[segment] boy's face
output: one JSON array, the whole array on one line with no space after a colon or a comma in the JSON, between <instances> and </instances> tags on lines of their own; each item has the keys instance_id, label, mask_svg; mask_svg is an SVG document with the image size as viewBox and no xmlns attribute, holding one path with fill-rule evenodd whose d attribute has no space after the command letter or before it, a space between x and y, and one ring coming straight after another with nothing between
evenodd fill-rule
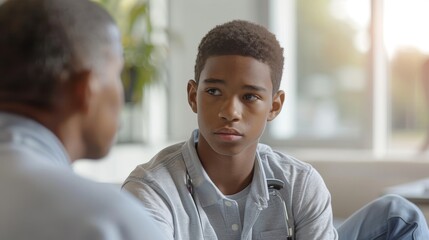
<instances>
[{"instance_id":1,"label":"boy's face","mask_svg":"<svg viewBox=\"0 0 429 240\"><path fill-rule=\"evenodd\" d=\"M198 85L192 79L188 84L188 99L193 111L198 114L198 121L200 134L199 139L198 151L215 152L220 155L233 156L245 151L255 151L257 143L265 128L267 122L275 118L281 109L284 98L284 92L280 91L273 95L273 88L269 66L251 57L246 57L235 55L226 55L224 56L216 56L208 58L201 73Z\"/></svg>"}]
</instances>

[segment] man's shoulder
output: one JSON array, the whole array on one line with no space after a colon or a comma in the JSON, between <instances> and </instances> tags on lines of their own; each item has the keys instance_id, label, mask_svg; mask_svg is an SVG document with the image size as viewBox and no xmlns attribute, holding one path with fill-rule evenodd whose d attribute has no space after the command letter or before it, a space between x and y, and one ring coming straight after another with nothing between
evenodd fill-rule
<instances>
[{"instance_id":1,"label":"man's shoulder","mask_svg":"<svg viewBox=\"0 0 429 240\"><path fill-rule=\"evenodd\" d=\"M147 214L141 205L129 193L121 192L118 185L96 182L77 175L72 170L43 167L37 169L11 172L6 175L0 176L0 189L2 193L0 197L0 211L5 215L0 217L1 222L6 216L11 226L20 226L21 230L32 234L35 239L43 239L47 227L52 228L52 234L60 239L92 239L72 234L80 232L84 234L89 233L84 231L92 231L99 234L115 234L126 238L124 234L134 236L128 239L137 239L137 233L143 234L136 222L147 224L152 224ZM6 229L4 233L9 237L21 236ZM35 230L33 226L39 226L40 230Z\"/></svg>"},{"instance_id":2,"label":"man's shoulder","mask_svg":"<svg viewBox=\"0 0 429 240\"><path fill-rule=\"evenodd\" d=\"M84 211L89 215L97 210L108 206L119 205L127 206L133 198L121 193L119 185L112 183L101 183L78 175L69 169L50 167L43 167L34 170L28 169L22 172L18 173L14 180L17 187L19 186L23 191L31 197L31 194L35 198L47 200L53 203L52 207L57 207L61 208L62 205L73 207L89 208ZM21 176L25 174L28 176Z\"/></svg>"},{"instance_id":3,"label":"man's shoulder","mask_svg":"<svg viewBox=\"0 0 429 240\"><path fill-rule=\"evenodd\" d=\"M77 217L81 216L85 217L98 219L100 217L112 223L117 222L119 224L131 224L131 222L140 221L148 222L147 215L140 203L132 195L125 191L121 191L119 183L103 183L94 181L77 175L72 172L68 176L56 177L58 181L52 189L51 194L64 200L62 203L58 200L58 208L66 207L75 208L77 212L81 212L75 216Z\"/></svg>"}]
</instances>

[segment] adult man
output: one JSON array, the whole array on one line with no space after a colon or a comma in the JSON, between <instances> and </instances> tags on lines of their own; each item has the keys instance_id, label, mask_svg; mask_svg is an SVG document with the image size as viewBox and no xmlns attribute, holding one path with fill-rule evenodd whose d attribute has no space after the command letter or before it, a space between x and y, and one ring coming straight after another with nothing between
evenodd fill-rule
<instances>
[{"instance_id":1,"label":"adult man","mask_svg":"<svg viewBox=\"0 0 429 240\"><path fill-rule=\"evenodd\" d=\"M118 29L110 16L97 5L86 0L10 0L0 6L0 239L132 239L161 239L150 219L140 204L127 194L79 177L72 172L69 164L80 158L99 159L107 154L112 144L118 124L118 117L123 101L120 73L122 68L122 51Z\"/></svg>"}]
</instances>

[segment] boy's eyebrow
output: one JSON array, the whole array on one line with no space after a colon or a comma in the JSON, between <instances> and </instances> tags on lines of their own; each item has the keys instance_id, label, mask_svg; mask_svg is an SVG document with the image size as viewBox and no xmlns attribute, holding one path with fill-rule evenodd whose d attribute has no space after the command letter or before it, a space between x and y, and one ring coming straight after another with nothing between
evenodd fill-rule
<instances>
[{"instance_id":1,"label":"boy's eyebrow","mask_svg":"<svg viewBox=\"0 0 429 240\"><path fill-rule=\"evenodd\" d=\"M221 79L209 78L208 79L204 79L203 82L206 83L219 84L226 85L226 81ZM254 85L246 85L242 88L245 89L255 91L262 91L264 92L268 90L266 88Z\"/></svg>"},{"instance_id":2,"label":"boy's eyebrow","mask_svg":"<svg viewBox=\"0 0 429 240\"><path fill-rule=\"evenodd\" d=\"M246 89L254 91L260 91L264 92L268 90L267 89L263 87L252 85L246 85L242 88L245 89Z\"/></svg>"},{"instance_id":3,"label":"boy's eyebrow","mask_svg":"<svg viewBox=\"0 0 429 240\"><path fill-rule=\"evenodd\" d=\"M226 84L226 82L224 80L212 78L207 78L209 79L204 79L203 82L206 83L222 84Z\"/></svg>"}]
</instances>

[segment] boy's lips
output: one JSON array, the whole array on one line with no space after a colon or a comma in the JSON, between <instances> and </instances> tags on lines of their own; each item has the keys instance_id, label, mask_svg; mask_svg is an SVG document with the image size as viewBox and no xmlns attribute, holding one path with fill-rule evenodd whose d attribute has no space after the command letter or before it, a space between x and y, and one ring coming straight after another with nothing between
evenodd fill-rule
<instances>
[{"instance_id":1,"label":"boy's lips","mask_svg":"<svg viewBox=\"0 0 429 240\"><path fill-rule=\"evenodd\" d=\"M222 128L215 131L214 134L220 140L224 142L232 142L239 141L244 136L239 131L233 128Z\"/></svg>"},{"instance_id":2,"label":"boy's lips","mask_svg":"<svg viewBox=\"0 0 429 240\"><path fill-rule=\"evenodd\" d=\"M222 128L217 130L213 133L215 134L222 135L230 135L240 136L244 135L242 134L237 130L233 128Z\"/></svg>"}]
</instances>

